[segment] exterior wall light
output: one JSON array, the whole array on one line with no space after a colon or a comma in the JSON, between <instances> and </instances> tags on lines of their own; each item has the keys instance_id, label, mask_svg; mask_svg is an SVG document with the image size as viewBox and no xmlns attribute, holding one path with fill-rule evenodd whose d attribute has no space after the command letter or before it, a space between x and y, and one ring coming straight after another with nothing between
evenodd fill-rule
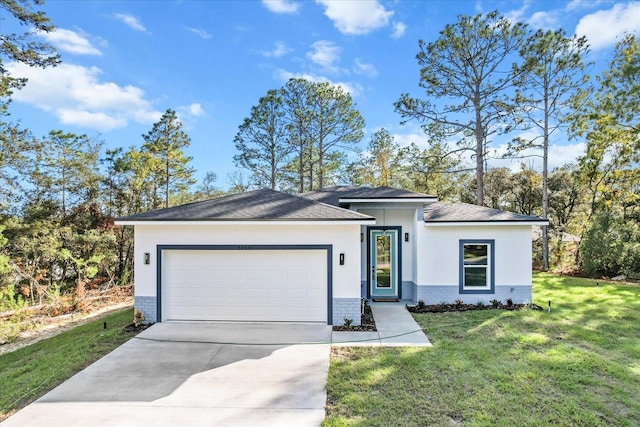
<instances>
[{"instance_id":1,"label":"exterior wall light","mask_svg":"<svg viewBox=\"0 0 640 427\"><path fill-rule=\"evenodd\" d=\"M340 253L339 258L339 263L340 265L344 265L345 259L345 255L344 253Z\"/></svg>"},{"instance_id":2,"label":"exterior wall light","mask_svg":"<svg viewBox=\"0 0 640 427\"><path fill-rule=\"evenodd\" d=\"M143 256L144 264L146 265L150 264L150 253L144 253L144 258Z\"/></svg>"},{"instance_id":3,"label":"exterior wall light","mask_svg":"<svg viewBox=\"0 0 640 427\"><path fill-rule=\"evenodd\" d=\"M405 242L409 242L409 234L410 233L406 232L404 234L404 240Z\"/></svg>"}]
</instances>

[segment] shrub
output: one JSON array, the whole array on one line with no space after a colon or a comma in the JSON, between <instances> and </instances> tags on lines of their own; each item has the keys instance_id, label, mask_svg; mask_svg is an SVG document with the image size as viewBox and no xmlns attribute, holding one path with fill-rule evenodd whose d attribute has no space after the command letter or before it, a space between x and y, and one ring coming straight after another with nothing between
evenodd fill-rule
<instances>
[{"instance_id":1,"label":"shrub","mask_svg":"<svg viewBox=\"0 0 640 427\"><path fill-rule=\"evenodd\" d=\"M596 217L585 233L580 248L580 258L581 266L587 274L611 276L622 274L636 278L640 277L640 224L632 219L624 218L617 214L609 213L602 213Z\"/></svg>"}]
</instances>

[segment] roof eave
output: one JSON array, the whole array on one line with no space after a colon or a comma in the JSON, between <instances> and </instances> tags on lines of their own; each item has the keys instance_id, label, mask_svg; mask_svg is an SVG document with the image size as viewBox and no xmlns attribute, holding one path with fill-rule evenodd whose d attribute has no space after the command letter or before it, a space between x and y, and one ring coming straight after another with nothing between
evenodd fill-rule
<instances>
[{"instance_id":1,"label":"roof eave","mask_svg":"<svg viewBox=\"0 0 640 427\"><path fill-rule=\"evenodd\" d=\"M432 221L424 220L424 226L465 226L506 225L517 225L528 226L541 225L539 226L549 225L549 220L495 220L473 221L459 221L455 220L443 221Z\"/></svg>"},{"instance_id":2,"label":"roof eave","mask_svg":"<svg viewBox=\"0 0 640 427\"><path fill-rule=\"evenodd\" d=\"M338 199L340 204L363 203L424 203L433 203L437 201L436 197L429 198L423 197L409 198L411 197L387 198L344 198L342 197Z\"/></svg>"},{"instance_id":3,"label":"roof eave","mask_svg":"<svg viewBox=\"0 0 640 427\"><path fill-rule=\"evenodd\" d=\"M336 225L356 224L365 225L375 224L375 218L332 219L295 219L280 218L276 219L165 219L146 219L128 220L124 219L115 221L116 225L128 226L149 225L215 225L263 225L266 223L284 225L317 225L330 223Z\"/></svg>"}]
</instances>

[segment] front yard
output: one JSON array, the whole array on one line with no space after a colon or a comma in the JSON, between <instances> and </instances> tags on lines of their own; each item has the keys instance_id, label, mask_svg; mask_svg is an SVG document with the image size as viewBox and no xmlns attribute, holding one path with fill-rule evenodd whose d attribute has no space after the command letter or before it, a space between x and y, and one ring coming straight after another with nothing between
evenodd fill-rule
<instances>
[{"instance_id":1,"label":"front yard","mask_svg":"<svg viewBox=\"0 0 640 427\"><path fill-rule=\"evenodd\" d=\"M414 314L415 318L435 346L431 348L337 348L333 350L329 376L326 426L356 425L367 426L483 425L490 426L580 425L587 426L640 426L640 286L608 283L537 273L534 277L534 302L545 307L544 311L529 310L513 311L492 310L446 313ZM546 310L549 299L553 305L550 313Z\"/></svg>"},{"instance_id":2,"label":"front yard","mask_svg":"<svg viewBox=\"0 0 640 427\"><path fill-rule=\"evenodd\" d=\"M53 337L0 356L0 422L17 410L30 403L87 366L135 336L135 332L127 332L124 328L131 323L133 310L129 307L118 312L76 327Z\"/></svg>"}]
</instances>

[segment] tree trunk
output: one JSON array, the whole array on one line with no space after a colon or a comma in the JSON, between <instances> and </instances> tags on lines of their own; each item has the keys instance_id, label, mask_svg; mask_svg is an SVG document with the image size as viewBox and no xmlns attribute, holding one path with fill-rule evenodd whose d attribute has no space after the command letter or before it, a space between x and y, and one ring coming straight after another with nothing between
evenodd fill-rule
<instances>
[{"instance_id":1,"label":"tree trunk","mask_svg":"<svg viewBox=\"0 0 640 427\"><path fill-rule=\"evenodd\" d=\"M484 134L478 101L476 101L476 126L475 130L476 146L476 189L477 205L483 206L484 202Z\"/></svg>"},{"instance_id":2,"label":"tree trunk","mask_svg":"<svg viewBox=\"0 0 640 427\"><path fill-rule=\"evenodd\" d=\"M545 74L544 83L544 91L545 95L544 100L544 129L543 152L542 185L542 216L547 219L549 210L548 203L548 156L549 134L549 86ZM542 262L543 260L542 271L549 271L549 250L548 227L544 224L541 228L542 236Z\"/></svg>"}]
</instances>

